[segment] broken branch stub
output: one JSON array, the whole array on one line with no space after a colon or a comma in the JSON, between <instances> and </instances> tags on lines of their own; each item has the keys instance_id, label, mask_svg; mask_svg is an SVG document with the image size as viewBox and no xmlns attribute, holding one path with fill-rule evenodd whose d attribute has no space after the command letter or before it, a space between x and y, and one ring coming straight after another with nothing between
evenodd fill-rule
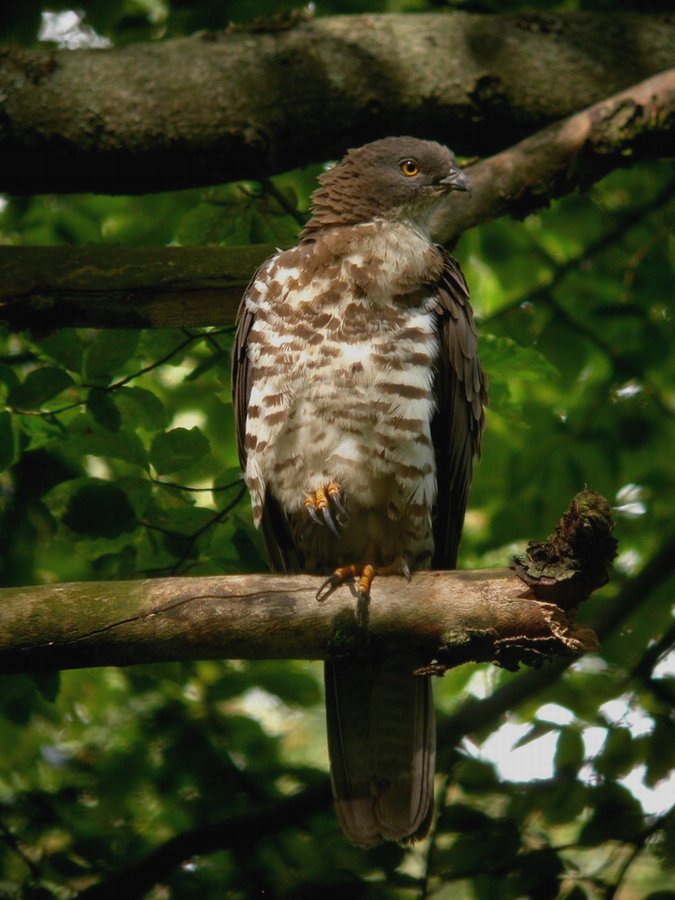
<instances>
[{"instance_id":1,"label":"broken branch stub","mask_svg":"<svg viewBox=\"0 0 675 900\"><path fill-rule=\"evenodd\" d=\"M613 524L609 502L598 493L585 489L574 498L569 508L562 517L554 533L543 542L529 542L526 553L514 559L513 568L539 599L548 601L565 610L572 610L608 581L610 566L617 553L617 540L612 536Z\"/></svg>"},{"instance_id":2,"label":"broken branch stub","mask_svg":"<svg viewBox=\"0 0 675 900\"><path fill-rule=\"evenodd\" d=\"M599 494L586 489L576 496L562 517L554 533L542 542L530 541L525 553L515 558L512 567L525 587L517 595L520 601L529 601L512 620L512 629L495 622L493 628L474 631L466 642L467 656L461 657L461 643L454 634L440 650L433 662L415 669L416 674L442 676L448 669L470 660L476 661L485 660L512 671L517 670L521 664L537 666L556 657L576 656L599 649L599 643L593 629L576 624L575 613L577 606L608 581L610 566L616 554L617 542L612 535L613 525L609 503ZM502 593L501 602L508 601L507 595Z\"/></svg>"}]
</instances>

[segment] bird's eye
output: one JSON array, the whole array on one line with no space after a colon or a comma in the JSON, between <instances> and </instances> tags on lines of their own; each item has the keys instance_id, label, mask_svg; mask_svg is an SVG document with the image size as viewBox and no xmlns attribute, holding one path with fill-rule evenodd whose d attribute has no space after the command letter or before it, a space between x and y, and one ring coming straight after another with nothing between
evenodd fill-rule
<instances>
[{"instance_id":1,"label":"bird's eye","mask_svg":"<svg viewBox=\"0 0 675 900\"><path fill-rule=\"evenodd\" d=\"M409 177L416 176L419 172L419 168L415 161L411 159L408 159L403 161L400 165L401 172L405 175Z\"/></svg>"}]
</instances>

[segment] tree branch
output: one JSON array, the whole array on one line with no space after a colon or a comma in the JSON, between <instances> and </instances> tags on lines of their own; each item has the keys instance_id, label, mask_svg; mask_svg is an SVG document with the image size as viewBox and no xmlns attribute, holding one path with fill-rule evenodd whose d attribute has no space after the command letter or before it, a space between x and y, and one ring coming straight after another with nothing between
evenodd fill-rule
<instances>
[{"instance_id":1,"label":"tree branch","mask_svg":"<svg viewBox=\"0 0 675 900\"><path fill-rule=\"evenodd\" d=\"M243 293L255 269L275 248L269 244L238 247L129 248L107 247L0 247L0 321L17 330L29 328L45 331L61 327L135 327L179 328L233 322Z\"/></svg>"},{"instance_id":2,"label":"tree branch","mask_svg":"<svg viewBox=\"0 0 675 900\"><path fill-rule=\"evenodd\" d=\"M124 582L79 583L3 589L0 593L0 673L50 668L72 668L175 660L229 658L290 658L318 659L359 650L359 633L354 616L354 600L346 587L321 604L315 598L322 579L311 576L244 575L221 577L169 578ZM451 572L417 573L410 584L398 577L377 580L373 588L368 633L374 643L407 640L416 649L421 661L436 658L451 666L470 659L509 659L511 646L534 653L579 652L593 645L591 636L576 630L557 606L538 602L517 575L507 569L482 572Z\"/></svg>"},{"instance_id":3,"label":"tree branch","mask_svg":"<svg viewBox=\"0 0 675 900\"><path fill-rule=\"evenodd\" d=\"M453 242L467 229L507 214L517 218L522 218L577 188L586 188L616 168L627 167L644 158L665 158L675 155L675 69L671 69L591 106L565 120L551 125L503 152L469 168L473 185L473 199L470 204L455 195L439 210L433 223L435 234L442 243Z\"/></svg>"},{"instance_id":4,"label":"tree branch","mask_svg":"<svg viewBox=\"0 0 675 900\"><path fill-rule=\"evenodd\" d=\"M225 849L244 852L251 846L252 834L257 841L280 832L291 823L297 825L330 807L331 793L328 778L294 795L262 804L249 812L197 827L174 836L125 869L78 893L77 897L85 900L118 900L122 897L138 897L172 872L184 861L194 856Z\"/></svg>"},{"instance_id":5,"label":"tree branch","mask_svg":"<svg viewBox=\"0 0 675 900\"><path fill-rule=\"evenodd\" d=\"M59 327L190 327L233 322L242 295L256 267L275 250L270 244L241 247L196 247L151 249L96 247L0 247L0 321L15 330L36 327L44 331ZM454 241L464 230L504 214L522 216L580 185L586 186L613 168L634 161L641 154L675 154L675 68L528 138L507 151L469 168L474 185L473 199L451 197L436 219L435 236L444 242Z\"/></svg>"},{"instance_id":6,"label":"tree branch","mask_svg":"<svg viewBox=\"0 0 675 900\"><path fill-rule=\"evenodd\" d=\"M494 723L504 712L514 710L555 683L572 662L572 658L554 660L553 664L542 668L521 673L518 677L504 683L484 699L468 698L458 710L445 719L438 729L439 746L454 747L465 735L480 731ZM671 577L675 571L675 537L665 541L643 569L634 577L628 580L612 603L595 607L595 613L590 624L594 632L601 640L609 636L638 610L642 601Z\"/></svg>"},{"instance_id":7,"label":"tree branch","mask_svg":"<svg viewBox=\"0 0 675 900\"><path fill-rule=\"evenodd\" d=\"M328 658L372 650L383 654L405 648L418 672L437 673L470 660L493 661L511 669L553 655L575 655L597 646L594 634L574 623L574 608L607 579L607 569L614 554L609 506L600 496L586 490L576 497L553 537L543 544L531 544L527 554L517 561L518 574L506 569L481 572L419 572L410 583L396 577L376 579L366 616L367 630L355 616L353 599L345 587L320 604L315 597L323 579L312 576L249 575L98 583L76 583L0 590L0 673L177 660L219 658Z\"/></svg>"},{"instance_id":8,"label":"tree branch","mask_svg":"<svg viewBox=\"0 0 675 900\"><path fill-rule=\"evenodd\" d=\"M272 33L238 30L104 50L59 50L4 48L0 53L0 94L4 99L0 130L0 190L16 193L91 191L110 193L142 193L261 176L341 155L346 148L389 133L432 134L447 140L457 152L471 155L497 151L534 130L675 64L675 23L670 15L573 13L546 14L487 15L452 13L328 17Z\"/></svg>"}]
</instances>

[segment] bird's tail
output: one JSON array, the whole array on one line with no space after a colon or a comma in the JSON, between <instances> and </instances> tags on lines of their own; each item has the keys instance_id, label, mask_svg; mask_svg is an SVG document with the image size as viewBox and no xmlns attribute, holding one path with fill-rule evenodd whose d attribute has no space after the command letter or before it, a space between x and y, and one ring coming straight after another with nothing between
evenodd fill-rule
<instances>
[{"instance_id":1,"label":"bird's tail","mask_svg":"<svg viewBox=\"0 0 675 900\"><path fill-rule=\"evenodd\" d=\"M333 791L337 816L345 833L356 845L373 846L385 840L410 841L423 838L428 831L433 813L433 787L435 767L435 718L430 677L412 675L413 663L398 658L379 661L343 660L325 663L325 677L328 743Z\"/></svg>"}]
</instances>

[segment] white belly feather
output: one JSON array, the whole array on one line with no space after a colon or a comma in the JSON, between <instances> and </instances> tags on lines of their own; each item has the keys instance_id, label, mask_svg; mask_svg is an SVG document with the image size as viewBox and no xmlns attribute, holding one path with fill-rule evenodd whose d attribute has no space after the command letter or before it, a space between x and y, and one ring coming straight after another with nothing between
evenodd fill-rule
<instances>
[{"instance_id":1,"label":"white belly feather","mask_svg":"<svg viewBox=\"0 0 675 900\"><path fill-rule=\"evenodd\" d=\"M353 521L345 530L346 544L363 542L357 529L380 530L391 520L424 520L413 542L418 546L430 540L430 515L436 492L435 462L429 426L435 409L432 393L433 366L437 348L434 296L420 297L406 305L384 290L389 280L378 270L377 293L365 296L353 287L344 270L362 261L361 257L344 257L338 291L325 295L326 277L321 278L322 284L299 285L284 267L273 262L267 279L255 285L257 292L251 305L259 312L249 338L248 351L254 377L247 426L250 444L246 474L256 510L261 510L265 489L270 489L288 515L302 510L305 496L333 481L340 484ZM279 290L270 292L270 284L287 286L279 298ZM385 259L396 259L388 249Z\"/></svg>"}]
</instances>

